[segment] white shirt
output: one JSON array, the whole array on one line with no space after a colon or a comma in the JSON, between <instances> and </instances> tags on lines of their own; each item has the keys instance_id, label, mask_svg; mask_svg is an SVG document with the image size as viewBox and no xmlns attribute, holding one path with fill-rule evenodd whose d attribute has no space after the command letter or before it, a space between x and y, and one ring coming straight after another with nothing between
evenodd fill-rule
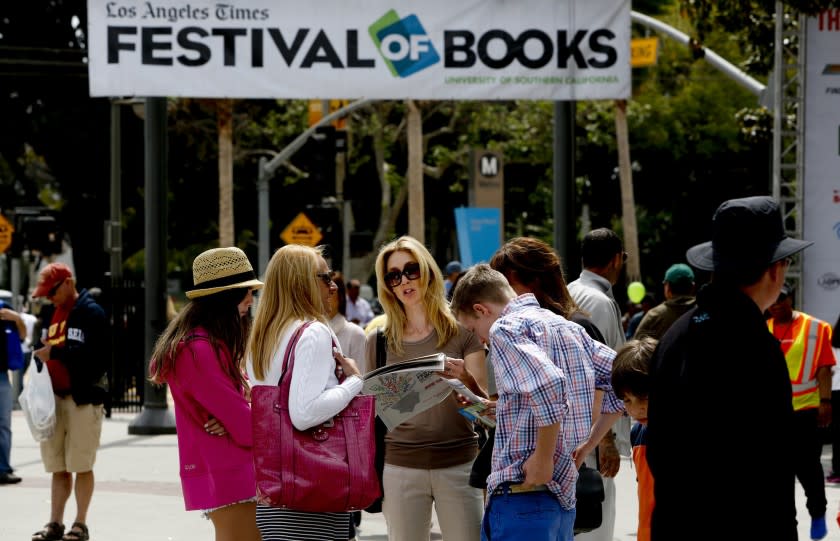
<instances>
[{"instance_id":1,"label":"white shirt","mask_svg":"<svg viewBox=\"0 0 840 541\"><path fill-rule=\"evenodd\" d=\"M366 374L366 335L364 330L360 326L348 322L344 316L338 313L330 320L330 325L337 338L343 354L348 357L356 361L357 366L362 374Z\"/></svg>"},{"instance_id":2,"label":"white shirt","mask_svg":"<svg viewBox=\"0 0 840 541\"><path fill-rule=\"evenodd\" d=\"M361 297L358 297L354 303L349 296L346 299L346 318L350 323L358 319L360 327L366 325L375 316L368 301Z\"/></svg>"},{"instance_id":3,"label":"white shirt","mask_svg":"<svg viewBox=\"0 0 840 541\"><path fill-rule=\"evenodd\" d=\"M299 430L305 430L329 420L346 407L352 399L361 391L363 384L361 378L354 376L346 378L343 383L339 384L335 374L336 362L332 354L333 340L340 345L334 333L323 323L316 321L304 330L295 348L289 399L289 410L292 423ZM291 336L304 321L298 321L285 330L279 341L279 347L273 354L265 379L259 381L254 374L252 357L246 360L246 369L252 386L261 385L278 385L282 372L283 358Z\"/></svg>"},{"instance_id":4,"label":"white shirt","mask_svg":"<svg viewBox=\"0 0 840 541\"><path fill-rule=\"evenodd\" d=\"M588 313L592 321L604 336L607 345L616 351L626 340L621 322L621 315L620 310L612 294L611 284L606 278L587 270L583 270L578 279L567 285L570 294L580 308Z\"/></svg>"},{"instance_id":5,"label":"white shirt","mask_svg":"<svg viewBox=\"0 0 840 541\"><path fill-rule=\"evenodd\" d=\"M607 346L617 351L626 341L621 320L621 311L612 294L612 284L605 278L591 271L583 270L578 279L568 284L569 293L581 309L588 313L592 321L601 332L604 337ZM614 424L613 429L616 436L616 446L621 456L630 456L631 449L630 440L630 418L625 415Z\"/></svg>"}]
</instances>

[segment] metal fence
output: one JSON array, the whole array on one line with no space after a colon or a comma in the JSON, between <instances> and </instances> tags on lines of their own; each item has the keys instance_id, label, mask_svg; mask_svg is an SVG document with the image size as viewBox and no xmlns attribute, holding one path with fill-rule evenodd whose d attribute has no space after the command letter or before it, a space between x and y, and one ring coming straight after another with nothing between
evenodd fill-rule
<instances>
[{"instance_id":1,"label":"metal fence","mask_svg":"<svg viewBox=\"0 0 840 541\"><path fill-rule=\"evenodd\" d=\"M144 397L145 365L144 312L144 291L142 281L124 280L103 291L100 303L109 314L112 333L112 354L109 381L110 396L106 406L106 415L110 417L113 411L120 412L139 413L142 408Z\"/></svg>"}]
</instances>

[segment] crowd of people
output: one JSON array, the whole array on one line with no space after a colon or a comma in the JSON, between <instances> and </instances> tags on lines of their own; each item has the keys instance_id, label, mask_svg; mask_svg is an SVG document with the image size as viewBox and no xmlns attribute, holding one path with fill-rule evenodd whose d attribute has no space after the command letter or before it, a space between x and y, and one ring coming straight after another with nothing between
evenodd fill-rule
<instances>
[{"instance_id":1,"label":"crowd of people","mask_svg":"<svg viewBox=\"0 0 840 541\"><path fill-rule=\"evenodd\" d=\"M615 231L595 228L581 239L581 274L568 283L558 254L542 240L522 237L505 242L488 262L466 268L452 260L442 270L422 242L405 235L382 246L374 263L379 316L360 292L365 285L332 271L321 249L291 244L275 251L261 280L242 251L231 247L208 250L195 258L189 300L158 339L150 364L150 379L169 385L175 407L184 508L199 511L212 522L217 540L352 540L361 514L271 507L259 499L254 480L261 466L253 461L251 389L279 385L286 355L295 356L287 407L292 424L301 432L329 421L362 391L365 372L440 351L447 357L441 377L457 378L481 399L495 427L482 426L460 414L464 398L454 393L385 434L381 483L388 540L428 541L434 510L446 541L511 540L613 540L617 505L614 481L623 456L631 457L637 482L639 541L682 539L797 539L796 478L805 489L811 540L827 536L825 477L820 463L821 429L833 424L832 409L840 400L840 377L832 381L838 337L829 324L795 309L795 291L785 278L790 259L812 244L785 236L779 206L768 196L724 201L711 219L712 240L694 247L663 274L661 305L651 296L643 312L625 318L612 290L620 281L627 256ZM104 313L62 263L43 268L33 296L46 298L55 307L35 357L49 368L58 402L56 436L41 444L44 467L52 476L50 519L32 541L88 540L86 514L93 492L93 468L102 420L103 349L97 337L105 331ZM603 488L599 525L583 526L576 508L578 474L585 466L599 471ZM17 482L9 464L7 434L0 428L0 480ZM2 308L0 318L24 339L27 329L18 313ZM78 511L70 529L64 526L64 504L74 492ZM835 437L830 481L840 481L840 437ZM730 483L749 468L749 495ZM711 272L711 282L697 285L693 268ZM703 453L698 446L717 441L717 451ZM762 448L773 433L773 453ZM752 397L738 400L748 388Z\"/></svg>"}]
</instances>

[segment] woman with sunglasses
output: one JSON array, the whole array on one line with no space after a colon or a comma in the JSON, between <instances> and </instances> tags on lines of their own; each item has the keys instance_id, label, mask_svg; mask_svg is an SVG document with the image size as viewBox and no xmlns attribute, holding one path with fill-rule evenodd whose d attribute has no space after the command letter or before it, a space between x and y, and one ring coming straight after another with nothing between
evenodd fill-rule
<instances>
[{"instance_id":1,"label":"woman with sunglasses","mask_svg":"<svg viewBox=\"0 0 840 541\"><path fill-rule=\"evenodd\" d=\"M292 335L307 322L295 347L288 408L294 428L302 431L321 424L338 414L362 390L362 381L355 361L342 355L339 347L334 353L333 346L340 343L330 328L325 314L336 286L320 249L299 245L287 245L276 251L266 269L264 292L256 312L252 333L249 340L246 366L252 386L265 385L277 386L280 380L284 356ZM334 513L314 513L257 505L256 520L264 541L345 540L349 538L350 514L346 512ZM340 369L346 377L342 383L336 376ZM330 491L330 486L324 486L323 491Z\"/></svg>"},{"instance_id":2,"label":"woman with sunglasses","mask_svg":"<svg viewBox=\"0 0 840 541\"><path fill-rule=\"evenodd\" d=\"M431 527L431 514L433 501L443 538L449 541L475 541L479 540L483 506L482 491L468 485L471 466L478 452L477 436L471 423L458 412L459 405L453 393L439 404L413 417L388 433L385 440L385 463L383 475L384 498L382 506L387 525L389 539L404 541L428 541ZM461 371L472 375L480 386L485 380L484 349L477 337L459 325L451 313L445 299L442 273L425 246L412 237L404 236L386 245L380 250L376 262L378 295L387 318L384 331L387 342L386 365L441 351L447 355L447 364L456 363ZM371 333L367 343L367 367L375 366L376 333Z\"/></svg>"},{"instance_id":3,"label":"woman with sunglasses","mask_svg":"<svg viewBox=\"0 0 840 541\"><path fill-rule=\"evenodd\" d=\"M187 510L201 510L213 523L216 541L260 541L255 519L256 493L252 451L251 415L247 385L241 368L250 322L249 313L254 291L262 286L244 252L236 247L209 250L199 255L193 263L194 288L186 293L190 301L171 321L155 345L150 366L150 379L157 383L168 383L174 400L183 496Z\"/></svg>"}]
</instances>

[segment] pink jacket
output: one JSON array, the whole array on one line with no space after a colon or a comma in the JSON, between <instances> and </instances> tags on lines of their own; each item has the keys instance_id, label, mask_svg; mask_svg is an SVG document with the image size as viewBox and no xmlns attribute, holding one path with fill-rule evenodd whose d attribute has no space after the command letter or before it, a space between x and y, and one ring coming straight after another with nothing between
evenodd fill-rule
<instances>
[{"instance_id":1,"label":"pink jacket","mask_svg":"<svg viewBox=\"0 0 840 541\"><path fill-rule=\"evenodd\" d=\"M179 347L174 370L167 379L174 401L180 463L180 474L186 510L209 509L253 498L256 493L255 476L251 449L252 445L251 415L250 406L242 392L238 390L222 367L212 345L206 337L192 339ZM211 416L218 419L227 431L224 436L211 435L205 431L204 425ZM221 353L225 358L230 355L222 345ZM207 336L203 329L197 329L198 334Z\"/></svg>"}]
</instances>

